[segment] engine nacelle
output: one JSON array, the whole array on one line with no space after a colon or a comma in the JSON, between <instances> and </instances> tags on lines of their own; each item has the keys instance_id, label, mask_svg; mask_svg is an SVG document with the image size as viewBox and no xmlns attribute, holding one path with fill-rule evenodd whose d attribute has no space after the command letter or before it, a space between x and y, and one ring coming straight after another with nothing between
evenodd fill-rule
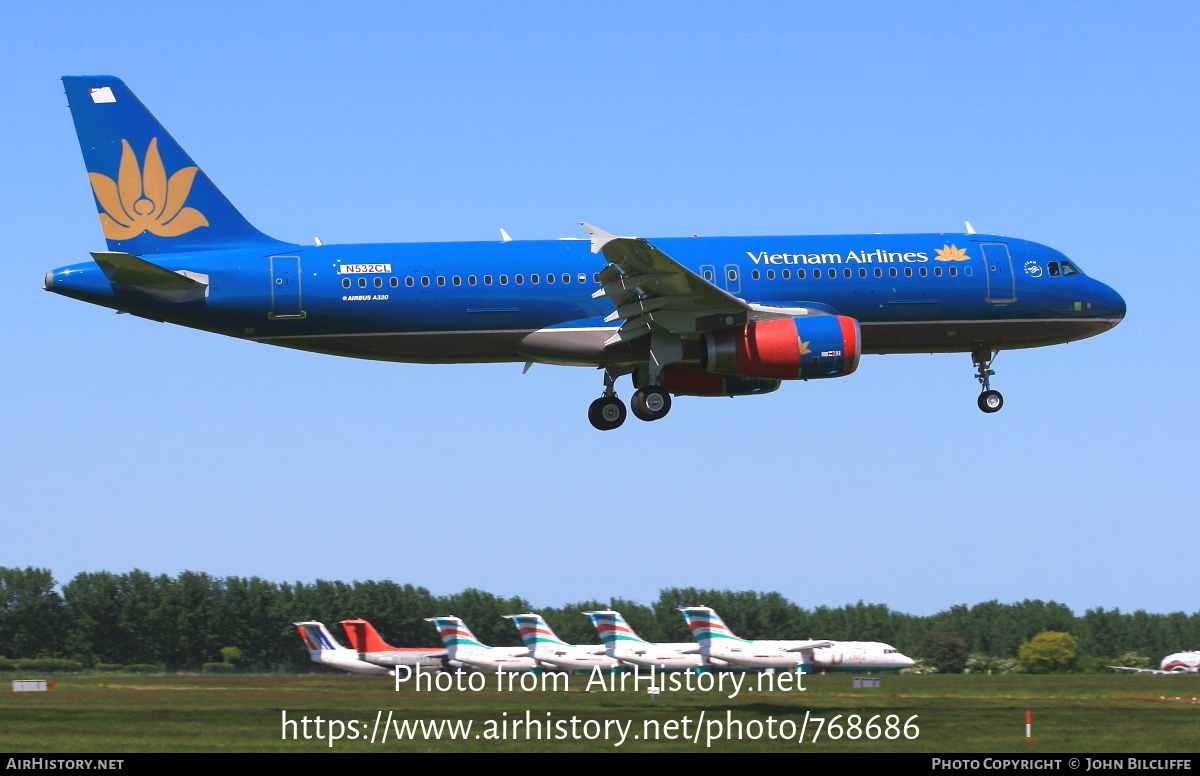
<instances>
[{"instance_id":1,"label":"engine nacelle","mask_svg":"<svg viewBox=\"0 0 1200 776\"><path fill-rule=\"evenodd\" d=\"M860 332L858 322L849 316L815 315L802 317L773 319L704 335L701 351L701 368L709 372L779 380L824 378L848 375L857 369L860 352Z\"/></svg>"},{"instance_id":2,"label":"engine nacelle","mask_svg":"<svg viewBox=\"0 0 1200 776\"><path fill-rule=\"evenodd\" d=\"M662 388L673 395L700 396L732 396L751 395L772 392L780 387L780 380L749 377L738 375L724 375L702 370L699 366L686 364L672 364L665 367L662 373Z\"/></svg>"}]
</instances>

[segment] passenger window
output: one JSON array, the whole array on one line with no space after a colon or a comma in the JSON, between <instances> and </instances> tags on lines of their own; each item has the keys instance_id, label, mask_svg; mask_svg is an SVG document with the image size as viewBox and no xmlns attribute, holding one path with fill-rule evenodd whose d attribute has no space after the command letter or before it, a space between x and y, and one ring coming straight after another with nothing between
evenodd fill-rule
<instances>
[{"instance_id":1,"label":"passenger window","mask_svg":"<svg viewBox=\"0 0 1200 776\"><path fill-rule=\"evenodd\" d=\"M539 284L540 276L536 274L530 274L530 280L531 284Z\"/></svg>"},{"instance_id":2,"label":"passenger window","mask_svg":"<svg viewBox=\"0 0 1200 776\"><path fill-rule=\"evenodd\" d=\"M398 287L399 283L398 282L398 278L393 276L389 280L389 285L394 288Z\"/></svg>"},{"instance_id":3,"label":"passenger window","mask_svg":"<svg viewBox=\"0 0 1200 776\"><path fill-rule=\"evenodd\" d=\"M524 279L522 274L516 274L514 277L515 284L520 285L524 283Z\"/></svg>"},{"instance_id":4,"label":"passenger window","mask_svg":"<svg viewBox=\"0 0 1200 776\"><path fill-rule=\"evenodd\" d=\"M374 278L374 286L377 288L382 288L383 284L383 278L378 276Z\"/></svg>"},{"instance_id":5,"label":"passenger window","mask_svg":"<svg viewBox=\"0 0 1200 776\"><path fill-rule=\"evenodd\" d=\"M342 286L347 289L351 287L352 284L350 278L342 278Z\"/></svg>"},{"instance_id":6,"label":"passenger window","mask_svg":"<svg viewBox=\"0 0 1200 776\"><path fill-rule=\"evenodd\" d=\"M501 274L499 277L499 281L501 285L508 285L508 276L505 274Z\"/></svg>"},{"instance_id":7,"label":"passenger window","mask_svg":"<svg viewBox=\"0 0 1200 776\"><path fill-rule=\"evenodd\" d=\"M367 284L367 281L365 277L359 277L358 284L360 288L366 288Z\"/></svg>"},{"instance_id":8,"label":"passenger window","mask_svg":"<svg viewBox=\"0 0 1200 776\"><path fill-rule=\"evenodd\" d=\"M491 275L484 275L483 280L484 284L488 286L492 285L493 280Z\"/></svg>"},{"instance_id":9,"label":"passenger window","mask_svg":"<svg viewBox=\"0 0 1200 776\"><path fill-rule=\"evenodd\" d=\"M579 283L585 283L586 281L586 277L585 273L578 273L577 278Z\"/></svg>"},{"instance_id":10,"label":"passenger window","mask_svg":"<svg viewBox=\"0 0 1200 776\"><path fill-rule=\"evenodd\" d=\"M477 283L477 278L473 275L469 275L467 278L467 284L474 287Z\"/></svg>"},{"instance_id":11,"label":"passenger window","mask_svg":"<svg viewBox=\"0 0 1200 776\"><path fill-rule=\"evenodd\" d=\"M414 286L415 282L413 277L409 276L405 278L405 285L410 288Z\"/></svg>"},{"instance_id":12,"label":"passenger window","mask_svg":"<svg viewBox=\"0 0 1200 776\"><path fill-rule=\"evenodd\" d=\"M790 279L791 275L791 271L788 269L784 269L782 272L782 279ZM797 272L803 272L801 270Z\"/></svg>"},{"instance_id":13,"label":"passenger window","mask_svg":"<svg viewBox=\"0 0 1200 776\"><path fill-rule=\"evenodd\" d=\"M910 267L905 267L904 269L904 273L905 277L912 277L912 268Z\"/></svg>"},{"instance_id":14,"label":"passenger window","mask_svg":"<svg viewBox=\"0 0 1200 776\"><path fill-rule=\"evenodd\" d=\"M951 277L957 277L957 266L951 266L948 268L948 272Z\"/></svg>"},{"instance_id":15,"label":"passenger window","mask_svg":"<svg viewBox=\"0 0 1200 776\"><path fill-rule=\"evenodd\" d=\"M963 267L963 276L971 276L973 273L971 266Z\"/></svg>"},{"instance_id":16,"label":"passenger window","mask_svg":"<svg viewBox=\"0 0 1200 776\"><path fill-rule=\"evenodd\" d=\"M753 280L759 280L760 278L760 272L757 270L752 270L751 276Z\"/></svg>"},{"instance_id":17,"label":"passenger window","mask_svg":"<svg viewBox=\"0 0 1200 776\"><path fill-rule=\"evenodd\" d=\"M806 279L806 270L802 269L797 269L797 279Z\"/></svg>"},{"instance_id":18,"label":"passenger window","mask_svg":"<svg viewBox=\"0 0 1200 776\"><path fill-rule=\"evenodd\" d=\"M713 280L713 271L705 269L703 272L702 276L705 281L712 282Z\"/></svg>"},{"instance_id":19,"label":"passenger window","mask_svg":"<svg viewBox=\"0 0 1200 776\"><path fill-rule=\"evenodd\" d=\"M859 268L859 277L862 278L866 278L868 275L867 269L865 268Z\"/></svg>"},{"instance_id":20,"label":"passenger window","mask_svg":"<svg viewBox=\"0 0 1200 776\"><path fill-rule=\"evenodd\" d=\"M452 277L452 284L455 286L460 286L462 281L460 276L456 275Z\"/></svg>"},{"instance_id":21,"label":"passenger window","mask_svg":"<svg viewBox=\"0 0 1200 776\"><path fill-rule=\"evenodd\" d=\"M852 276L852 272L850 268L847 268L843 269L843 275L845 278L849 278Z\"/></svg>"},{"instance_id":22,"label":"passenger window","mask_svg":"<svg viewBox=\"0 0 1200 776\"><path fill-rule=\"evenodd\" d=\"M874 267L874 276L877 278L882 278L883 274L882 268L878 267Z\"/></svg>"},{"instance_id":23,"label":"passenger window","mask_svg":"<svg viewBox=\"0 0 1200 776\"><path fill-rule=\"evenodd\" d=\"M430 284L430 280L428 276L422 276L421 281L421 285L424 287L428 287Z\"/></svg>"},{"instance_id":24,"label":"passenger window","mask_svg":"<svg viewBox=\"0 0 1200 776\"><path fill-rule=\"evenodd\" d=\"M562 273L561 277L563 284L569 284L571 279L570 274L566 273Z\"/></svg>"},{"instance_id":25,"label":"passenger window","mask_svg":"<svg viewBox=\"0 0 1200 776\"><path fill-rule=\"evenodd\" d=\"M889 276L893 278L898 277L898 271L896 267L889 267Z\"/></svg>"},{"instance_id":26,"label":"passenger window","mask_svg":"<svg viewBox=\"0 0 1200 776\"><path fill-rule=\"evenodd\" d=\"M436 281L438 286L446 286L446 280L445 276L437 276Z\"/></svg>"},{"instance_id":27,"label":"passenger window","mask_svg":"<svg viewBox=\"0 0 1200 776\"><path fill-rule=\"evenodd\" d=\"M546 276L546 281L548 284L552 284L555 282L555 278L553 274L549 273Z\"/></svg>"},{"instance_id":28,"label":"passenger window","mask_svg":"<svg viewBox=\"0 0 1200 776\"><path fill-rule=\"evenodd\" d=\"M921 277L926 277L927 275L927 268L923 266L919 268L918 267L918 272Z\"/></svg>"},{"instance_id":29,"label":"passenger window","mask_svg":"<svg viewBox=\"0 0 1200 776\"><path fill-rule=\"evenodd\" d=\"M767 279L770 280L774 280L775 278L775 272L772 268L772 270L767 270L766 275Z\"/></svg>"},{"instance_id":30,"label":"passenger window","mask_svg":"<svg viewBox=\"0 0 1200 776\"><path fill-rule=\"evenodd\" d=\"M593 276L593 282L599 283L600 281L599 274L601 273L594 273Z\"/></svg>"},{"instance_id":31,"label":"passenger window","mask_svg":"<svg viewBox=\"0 0 1200 776\"><path fill-rule=\"evenodd\" d=\"M942 268L939 266L935 267L934 268L934 274L937 278L942 276Z\"/></svg>"}]
</instances>

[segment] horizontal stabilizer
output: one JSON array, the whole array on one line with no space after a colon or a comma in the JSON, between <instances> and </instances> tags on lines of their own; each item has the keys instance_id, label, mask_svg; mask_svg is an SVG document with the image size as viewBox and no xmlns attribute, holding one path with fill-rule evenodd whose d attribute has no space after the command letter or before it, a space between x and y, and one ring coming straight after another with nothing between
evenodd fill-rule
<instances>
[{"instance_id":1,"label":"horizontal stabilizer","mask_svg":"<svg viewBox=\"0 0 1200 776\"><path fill-rule=\"evenodd\" d=\"M192 301L205 298L208 290L208 276L197 273L186 273L173 271L127 253L113 252L92 252L92 256L111 282L127 285L167 301L178 302Z\"/></svg>"}]
</instances>

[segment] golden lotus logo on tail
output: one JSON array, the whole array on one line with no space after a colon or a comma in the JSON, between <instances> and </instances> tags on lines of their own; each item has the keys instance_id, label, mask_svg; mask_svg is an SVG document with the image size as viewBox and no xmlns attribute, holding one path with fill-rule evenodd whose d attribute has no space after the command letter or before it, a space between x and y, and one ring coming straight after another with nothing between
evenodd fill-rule
<instances>
[{"instance_id":1,"label":"golden lotus logo on tail","mask_svg":"<svg viewBox=\"0 0 1200 776\"><path fill-rule=\"evenodd\" d=\"M104 236L110 240L126 240L148 231L161 237L174 237L210 224L197 209L184 206L199 168L195 166L180 168L168 180L157 146L157 138L151 138L141 168L129 142L123 139L117 181L98 173L88 173L96 198L104 211L99 215Z\"/></svg>"},{"instance_id":2,"label":"golden lotus logo on tail","mask_svg":"<svg viewBox=\"0 0 1200 776\"><path fill-rule=\"evenodd\" d=\"M966 253L965 249L961 249L951 245L945 245L941 248L935 250L934 261L965 261L970 259Z\"/></svg>"}]
</instances>

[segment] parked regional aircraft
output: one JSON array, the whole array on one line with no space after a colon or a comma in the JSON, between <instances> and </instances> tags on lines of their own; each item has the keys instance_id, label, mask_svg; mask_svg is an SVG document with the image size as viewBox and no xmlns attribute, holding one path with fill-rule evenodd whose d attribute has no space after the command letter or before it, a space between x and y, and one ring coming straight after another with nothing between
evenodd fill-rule
<instances>
[{"instance_id":1,"label":"parked regional aircraft","mask_svg":"<svg viewBox=\"0 0 1200 776\"><path fill-rule=\"evenodd\" d=\"M620 666L620 661L606 654L605 646L569 645L562 641L553 631L540 615L531 613L504 615L512 621L528 650L529 656L540 662L562 669L576 671L586 671L598 667L605 670L610 670Z\"/></svg>"},{"instance_id":2,"label":"parked regional aircraft","mask_svg":"<svg viewBox=\"0 0 1200 776\"><path fill-rule=\"evenodd\" d=\"M1146 673L1158 674L1179 673L1200 673L1200 651L1178 652L1167 656L1161 661L1160 669L1150 669L1120 666L1108 666L1116 670L1125 670Z\"/></svg>"},{"instance_id":3,"label":"parked regional aircraft","mask_svg":"<svg viewBox=\"0 0 1200 776\"><path fill-rule=\"evenodd\" d=\"M400 648L391 645L384 641L368 621L361 619L350 619L340 621L352 647L363 661L382 666L395 666L399 665L432 669L441 668L449 653L444 649L418 647Z\"/></svg>"},{"instance_id":4,"label":"parked regional aircraft","mask_svg":"<svg viewBox=\"0 0 1200 776\"><path fill-rule=\"evenodd\" d=\"M824 640L746 640L735 636L712 608L694 606L679 608L693 636L699 644L703 655L750 668L780 668L791 669L804 666L808 671L877 671L898 670L912 666L916 663L890 645L877 642L839 642Z\"/></svg>"},{"instance_id":5,"label":"parked regional aircraft","mask_svg":"<svg viewBox=\"0 0 1200 776\"><path fill-rule=\"evenodd\" d=\"M709 660L701 654L695 644L683 643L650 643L640 638L624 620L620 613L612 610L582 612L590 619L609 656L629 664L648 667L652 666L662 670L683 670L698 669L705 666L724 667L730 665L720 660Z\"/></svg>"},{"instance_id":6,"label":"parked regional aircraft","mask_svg":"<svg viewBox=\"0 0 1200 776\"><path fill-rule=\"evenodd\" d=\"M353 673L379 675L393 675L393 670L361 660L357 651L342 646L335 640L322 623L316 621L294 622L296 627L309 652L312 661Z\"/></svg>"},{"instance_id":7,"label":"parked regional aircraft","mask_svg":"<svg viewBox=\"0 0 1200 776\"><path fill-rule=\"evenodd\" d=\"M592 240L511 241L470 243L303 246L270 238L252 226L128 89L113 76L71 76L62 78L109 250L45 274L46 290L123 312L257 342L347 357L418 363L516 362L587 366L603 368L604 393L589 406L589 421L600 430L615 429L627 418L614 381L632 375L632 413L646 422L663 418L671 408L671 396L741 396L775 391L783 381L839 377L855 372L862 354L970 352L981 390L977 403L985 413L1000 410L1004 398L989 384L998 351L1064 343L1100 334L1124 318L1126 304L1113 289L1083 274L1076 263L1052 248L1016 238L966 233L642 239L616 236L585 224Z\"/></svg>"},{"instance_id":8,"label":"parked regional aircraft","mask_svg":"<svg viewBox=\"0 0 1200 776\"><path fill-rule=\"evenodd\" d=\"M527 647L494 647L482 645L460 618L451 616L438 616L424 619L434 624L446 648L451 665L460 664L484 671L496 672L503 671L526 671L537 667L536 661L529 657Z\"/></svg>"}]
</instances>

